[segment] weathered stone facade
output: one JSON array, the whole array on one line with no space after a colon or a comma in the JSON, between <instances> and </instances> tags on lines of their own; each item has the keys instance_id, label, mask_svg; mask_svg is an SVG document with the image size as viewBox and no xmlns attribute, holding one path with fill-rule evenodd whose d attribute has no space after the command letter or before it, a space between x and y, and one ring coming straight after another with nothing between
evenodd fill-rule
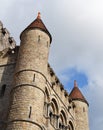
<instances>
[{"instance_id":1,"label":"weathered stone facade","mask_svg":"<svg viewBox=\"0 0 103 130\"><path fill-rule=\"evenodd\" d=\"M10 35L6 29L4 29L2 24L0 21L0 81L1 79L0 86L0 130L89 130L88 121L88 103L83 96L78 87L74 83L74 87L70 95L64 88L64 87L48 63L48 58L50 45L52 40L51 36L41 19L39 14L36 20L31 23L20 35L21 43L18 48L15 43L14 39L10 37Z\"/></svg>"}]
</instances>

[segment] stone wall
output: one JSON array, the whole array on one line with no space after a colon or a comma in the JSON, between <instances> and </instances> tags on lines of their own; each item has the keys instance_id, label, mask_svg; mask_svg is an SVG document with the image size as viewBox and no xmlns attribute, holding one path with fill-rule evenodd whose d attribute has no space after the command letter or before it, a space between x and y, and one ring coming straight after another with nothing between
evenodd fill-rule
<instances>
[{"instance_id":1,"label":"stone wall","mask_svg":"<svg viewBox=\"0 0 103 130\"><path fill-rule=\"evenodd\" d=\"M8 112L9 108L10 98L10 93L12 86L14 72L16 61L18 51L18 47L15 48L15 42L11 36L10 38L10 35L6 28L3 28L3 25L0 21L0 129L3 130L4 130L5 126L5 122L7 119Z\"/></svg>"},{"instance_id":2,"label":"stone wall","mask_svg":"<svg viewBox=\"0 0 103 130\"><path fill-rule=\"evenodd\" d=\"M0 56L0 118L1 116L0 121L5 121L7 120L7 116L9 108L10 98L10 93L12 86L13 79L15 67L17 54L16 52L17 50L17 48L16 48L14 53L12 54L10 51L7 55L6 53L7 56L1 58Z\"/></svg>"},{"instance_id":3,"label":"stone wall","mask_svg":"<svg viewBox=\"0 0 103 130\"><path fill-rule=\"evenodd\" d=\"M89 130L89 126L88 115L88 106L85 102L79 101L74 101L76 106L75 111L75 116L76 126L75 130L85 130L83 129L88 130Z\"/></svg>"}]
</instances>

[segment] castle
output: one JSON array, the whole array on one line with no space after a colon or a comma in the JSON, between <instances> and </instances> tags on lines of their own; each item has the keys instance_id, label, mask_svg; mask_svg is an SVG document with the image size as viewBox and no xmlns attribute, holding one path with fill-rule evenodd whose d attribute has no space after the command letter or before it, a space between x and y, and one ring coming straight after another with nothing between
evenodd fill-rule
<instances>
[{"instance_id":1,"label":"castle","mask_svg":"<svg viewBox=\"0 0 103 130\"><path fill-rule=\"evenodd\" d=\"M52 37L51 35L42 21L39 12L36 19L21 33L20 38L21 42L20 46L16 46L15 40L11 37L7 29L3 27L2 21L0 24L0 130L89 130L88 115L88 108L89 104L79 89L77 85L76 81L74 81L74 86L70 94L65 90L62 84L50 66L48 62L49 49L52 41Z\"/></svg>"}]
</instances>

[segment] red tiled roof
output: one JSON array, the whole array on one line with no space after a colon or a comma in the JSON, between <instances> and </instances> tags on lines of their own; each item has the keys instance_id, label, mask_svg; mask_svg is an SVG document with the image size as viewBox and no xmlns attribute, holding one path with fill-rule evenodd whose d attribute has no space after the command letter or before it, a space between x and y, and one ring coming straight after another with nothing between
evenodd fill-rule
<instances>
[{"instance_id":1,"label":"red tiled roof","mask_svg":"<svg viewBox=\"0 0 103 130\"><path fill-rule=\"evenodd\" d=\"M40 12L39 12L37 17L25 30L37 28L43 31L48 34L50 38L50 43L52 40L52 38L50 33L49 32L41 19L40 14Z\"/></svg>"},{"instance_id":2,"label":"red tiled roof","mask_svg":"<svg viewBox=\"0 0 103 130\"><path fill-rule=\"evenodd\" d=\"M86 105L89 105L87 101L81 92L77 85L76 81L74 81L74 87L69 95L72 100L80 100L86 103L88 104Z\"/></svg>"}]
</instances>

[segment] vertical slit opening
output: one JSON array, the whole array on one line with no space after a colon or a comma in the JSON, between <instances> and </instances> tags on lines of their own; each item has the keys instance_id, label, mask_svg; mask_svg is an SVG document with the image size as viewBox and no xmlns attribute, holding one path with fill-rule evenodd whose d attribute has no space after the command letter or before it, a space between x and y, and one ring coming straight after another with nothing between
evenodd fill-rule
<instances>
[{"instance_id":1,"label":"vertical slit opening","mask_svg":"<svg viewBox=\"0 0 103 130\"><path fill-rule=\"evenodd\" d=\"M40 42L40 34L38 37L38 42Z\"/></svg>"},{"instance_id":2,"label":"vertical slit opening","mask_svg":"<svg viewBox=\"0 0 103 130\"><path fill-rule=\"evenodd\" d=\"M0 96L1 97L3 97L5 93L6 85L5 83L4 85L2 85Z\"/></svg>"},{"instance_id":3,"label":"vertical slit opening","mask_svg":"<svg viewBox=\"0 0 103 130\"><path fill-rule=\"evenodd\" d=\"M35 73L33 77L33 82L35 82Z\"/></svg>"},{"instance_id":4,"label":"vertical slit opening","mask_svg":"<svg viewBox=\"0 0 103 130\"><path fill-rule=\"evenodd\" d=\"M30 105L29 115L29 119L31 117L32 107Z\"/></svg>"}]
</instances>

